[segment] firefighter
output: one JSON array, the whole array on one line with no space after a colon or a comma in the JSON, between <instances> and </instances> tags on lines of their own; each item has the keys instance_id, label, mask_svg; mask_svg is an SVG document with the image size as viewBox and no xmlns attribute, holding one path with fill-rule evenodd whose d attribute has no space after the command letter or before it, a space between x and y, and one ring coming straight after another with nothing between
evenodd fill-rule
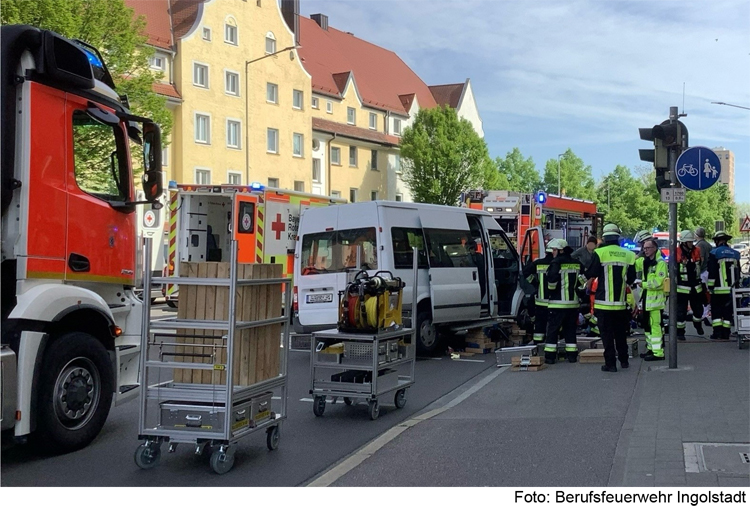
<instances>
[{"instance_id":1,"label":"firefighter","mask_svg":"<svg viewBox=\"0 0 750 525\"><path fill-rule=\"evenodd\" d=\"M552 250L547 243L545 256L534 261L523 268L523 277L530 283L535 284L536 292L534 298L534 329L533 340L535 344L543 344L545 336L548 317L548 311L547 307L548 295L546 280L546 273L553 258Z\"/></svg>"},{"instance_id":2,"label":"firefighter","mask_svg":"<svg viewBox=\"0 0 750 525\"><path fill-rule=\"evenodd\" d=\"M619 246L620 230L615 224L606 224L603 230L603 244L595 250L591 265L586 273L590 284L593 279L599 279L595 297L595 311L604 346L605 365L600 369L606 372L617 372L616 362L618 357L622 368L629 368L628 358L627 337L630 326L630 315L627 309L626 294L627 284L632 285L635 280L635 253Z\"/></svg>"},{"instance_id":3,"label":"firefighter","mask_svg":"<svg viewBox=\"0 0 750 525\"><path fill-rule=\"evenodd\" d=\"M662 324L662 314L666 304L664 288L664 282L668 277L668 271L666 262L662 256L655 240L651 238L646 240L643 244L644 257L635 262L641 261L642 277L642 282L635 281L643 287L640 302L640 308L643 313L643 325L646 336L646 344L647 350L643 357L645 361L651 361L664 360Z\"/></svg>"},{"instance_id":4,"label":"firefighter","mask_svg":"<svg viewBox=\"0 0 750 525\"><path fill-rule=\"evenodd\" d=\"M731 322L733 315L733 308L731 288L736 287L740 276L739 268L740 258L740 253L727 245L732 236L723 231L717 231L713 237L716 247L710 252L708 264L708 279L707 283L711 294L711 306L713 333L709 338L724 341L729 339Z\"/></svg>"},{"instance_id":5,"label":"firefighter","mask_svg":"<svg viewBox=\"0 0 750 525\"><path fill-rule=\"evenodd\" d=\"M580 262L572 257L572 250L564 239L553 239L549 245L552 250L553 258L546 273L549 294L548 309L549 314L545 342L545 363L554 364L556 360L558 336L561 329L565 342L566 355L569 362L576 363L577 357L576 330L579 304L579 300L576 291L579 286L585 283L583 275L585 268Z\"/></svg>"},{"instance_id":6,"label":"firefighter","mask_svg":"<svg viewBox=\"0 0 750 525\"><path fill-rule=\"evenodd\" d=\"M677 308L676 312L677 340L685 341L686 324L688 320L692 322L698 334L703 336L704 332L701 322L705 296L700 276L701 260L700 249L693 245L696 239L694 233L689 230L685 230L680 233L680 242L677 248L676 260L677 264L677 274L676 278L677 288ZM692 311L688 319L688 303Z\"/></svg>"},{"instance_id":7,"label":"firefighter","mask_svg":"<svg viewBox=\"0 0 750 525\"><path fill-rule=\"evenodd\" d=\"M643 248L643 244L648 240L653 238L652 233L647 230L641 230L637 232L634 238L635 243L638 245L639 251L636 255L637 259L643 258L645 254ZM642 279L639 276L638 279Z\"/></svg>"}]
</instances>

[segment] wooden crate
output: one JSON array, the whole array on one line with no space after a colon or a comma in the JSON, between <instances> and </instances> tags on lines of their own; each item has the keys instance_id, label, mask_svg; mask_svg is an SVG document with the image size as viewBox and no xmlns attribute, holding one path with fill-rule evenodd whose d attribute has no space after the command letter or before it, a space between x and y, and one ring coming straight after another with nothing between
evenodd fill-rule
<instances>
[{"instance_id":1,"label":"wooden crate","mask_svg":"<svg viewBox=\"0 0 750 525\"><path fill-rule=\"evenodd\" d=\"M233 372L232 376L234 386L248 386L277 376L281 373L279 352L282 324L278 324L235 331ZM201 384L226 384L227 350L225 346L227 332L222 330L206 330L178 329L176 342L203 344L207 347L177 347L182 355L175 359L181 362L212 363L218 366L213 370L198 370L176 369L174 374L175 382ZM229 286L211 286L181 285L178 312L178 319L213 320L227 320L229 316ZM281 284L272 285L238 286L236 291L235 312L237 321L254 321L282 317L282 288ZM228 278L230 273L230 263L203 262L199 263L181 263L180 274L191 277L207 277ZM282 277L282 264L244 264L238 266L238 279L265 279ZM196 354L215 354L214 358ZM203 338L209 336L216 338Z\"/></svg>"},{"instance_id":2,"label":"wooden crate","mask_svg":"<svg viewBox=\"0 0 750 525\"><path fill-rule=\"evenodd\" d=\"M603 354L604 351L603 348L597 348L593 349L589 349L579 352L578 359L579 363L603 363L605 362Z\"/></svg>"},{"instance_id":3,"label":"wooden crate","mask_svg":"<svg viewBox=\"0 0 750 525\"><path fill-rule=\"evenodd\" d=\"M544 356L529 356L530 365L535 366L539 366L544 364ZM513 356L511 359L511 366L520 366L522 357L520 356Z\"/></svg>"},{"instance_id":4,"label":"wooden crate","mask_svg":"<svg viewBox=\"0 0 750 525\"><path fill-rule=\"evenodd\" d=\"M543 369L548 368L546 364L543 363L537 366L530 366L523 368L519 365L512 365L511 367L511 371L527 371L531 372L543 370Z\"/></svg>"}]
</instances>

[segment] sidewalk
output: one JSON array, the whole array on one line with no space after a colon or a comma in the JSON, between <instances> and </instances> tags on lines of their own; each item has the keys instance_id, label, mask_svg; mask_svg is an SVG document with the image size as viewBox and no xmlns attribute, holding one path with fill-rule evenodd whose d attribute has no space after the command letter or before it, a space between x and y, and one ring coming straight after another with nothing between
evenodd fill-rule
<instances>
[{"instance_id":1,"label":"sidewalk","mask_svg":"<svg viewBox=\"0 0 750 525\"><path fill-rule=\"evenodd\" d=\"M681 344L678 348L678 370L668 370L668 360L651 363L632 358L630 368L613 373L601 372L600 365L560 362L539 372L513 372L506 368L491 369L451 399L443 399L410 420L394 428L313 481L311 485L358 486L750 486L750 464L742 462L742 453L750 453L750 351L737 349L737 344L704 342Z\"/></svg>"}]
</instances>

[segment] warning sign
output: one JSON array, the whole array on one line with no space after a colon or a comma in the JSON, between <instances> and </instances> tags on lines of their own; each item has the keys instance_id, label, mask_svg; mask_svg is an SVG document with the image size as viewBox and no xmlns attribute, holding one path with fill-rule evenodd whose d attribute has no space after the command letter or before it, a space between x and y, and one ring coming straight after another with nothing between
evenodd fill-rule
<instances>
[{"instance_id":1,"label":"warning sign","mask_svg":"<svg viewBox=\"0 0 750 525\"><path fill-rule=\"evenodd\" d=\"M740 229L741 232L750 232L750 216L748 215L747 214L743 221L741 226Z\"/></svg>"}]
</instances>

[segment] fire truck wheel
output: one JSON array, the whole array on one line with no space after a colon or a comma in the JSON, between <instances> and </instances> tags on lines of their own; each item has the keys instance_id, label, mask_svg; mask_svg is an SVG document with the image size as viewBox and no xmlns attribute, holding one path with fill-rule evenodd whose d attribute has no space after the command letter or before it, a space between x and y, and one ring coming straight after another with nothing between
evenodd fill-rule
<instances>
[{"instance_id":1,"label":"fire truck wheel","mask_svg":"<svg viewBox=\"0 0 750 525\"><path fill-rule=\"evenodd\" d=\"M439 341L438 334L436 329L432 322L431 313L425 308L419 308L417 316L417 340L416 351L421 355L429 355L434 353L438 347Z\"/></svg>"},{"instance_id":2,"label":"fire truck wheel","mask_svg":"<svg viewBox=\"0 0 750 525\"><path fill-rule=\"evenodd\" d=\"M38 430L35 437L40 447L55 452L67 452L80 449L88 445L98 434L106 421L111 405L114 387L113 373L106 349L100 341L86 333L75 332L60 336L51 343L45 352L40 378L37 408Z\"/></svg>"}]
</instances>

